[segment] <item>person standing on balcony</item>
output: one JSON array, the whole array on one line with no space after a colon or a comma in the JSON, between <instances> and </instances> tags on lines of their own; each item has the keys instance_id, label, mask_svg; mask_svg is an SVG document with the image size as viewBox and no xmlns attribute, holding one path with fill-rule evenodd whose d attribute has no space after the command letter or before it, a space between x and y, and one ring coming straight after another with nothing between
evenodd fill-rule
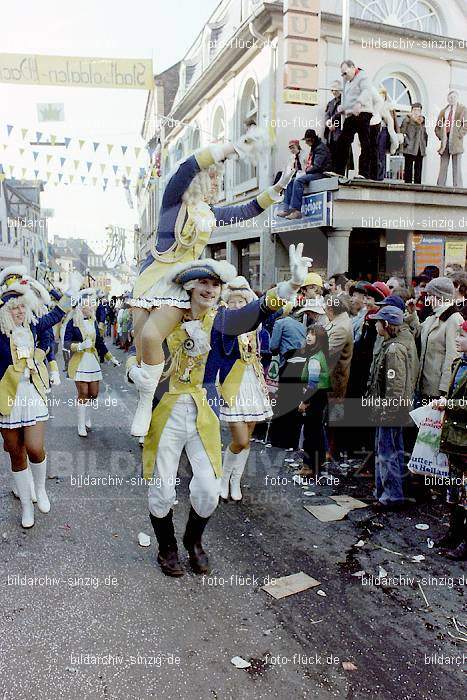
<instances>
[{"instance_id":1,"label":"person standing on balcony","mask_svg":"<svg viewBox=\"0 0 467 700\"><path fill-rule=\"evenodd\" d=\"M337 144L342 131L341 124L342 116L337 110L341 103L342 95L342 87L339 81L337 80L331 84L331 92L333 96L326 106L324 118L325 122L324 139L331 153L332 161L332 168L335 168L337 163Z\"/></svg>"},{"instance_id":2,"label":"person standing on balcony","mask_svg":"<svg viewBox=\"0 0 467 700\"><path fill-rule=\"evenodd\" d=\"M336 172L344 176L349 156L349 152L356 133L359 137L361 150L359 161L359 175L365 178L370 178L371 149L370 138L370 121L372 116L373 104L372 84L365 71L355 65L353 61L347 60L340 65L343 82L343 89L341 102L336 111L344 116L343 128L336 147L337 153Z\"/></svg>"},{"instance_id":3,"label":"person standing on balcony","mask_svg":"<svg viewBox=\"0 0 467 700\"><path fill-rule=\"evenodd\" d=\"M425 119L422 113L422 107L421 103L417 102L412 104L412 110L410 114L406 116L401 125L400 132L404 138L402 147L405 165L404 168L404 182L416 184L421 184L422 174L423 160L426 154L426 149L428 137L425 125Z\"/></svg>"},{"instance_id":4,"label":"person standing on balcony","mask_svg":"<svg viewBox=\"0 0 467 700\"><path fill-rule=\"evenodd\" d=\"M435 133L440 142L440 147L438 152L440 155L440 168L437 185L445 187L450 158L452 157L452 167L453 187L463 187L462 174L462 166L463 140L467 132L467 110L465 106L459 103L459 94L454 90L448 93L447 100L447 106L442 109L438 117L435 129Z\"/></svg>"},{"instance_id":5,"label":"person standing on balcony","mask_svg":"<svg viewBox=\"0 0 467 700\"><path fill-rule=\"evenodd\" d=\"M320 179L324 177L324 172L331 169L332 163L331 152L327 146L317 135L315 130L311 129L307 129L304 136L305 143L311 148L305 164L304 173L298 173L293 181L292 188L292 194L290 202L290 210L277 214L289 220L298 219L302 218L301 208L304 190L305 185L314 180Z\"/></svg>"}]
</instances>

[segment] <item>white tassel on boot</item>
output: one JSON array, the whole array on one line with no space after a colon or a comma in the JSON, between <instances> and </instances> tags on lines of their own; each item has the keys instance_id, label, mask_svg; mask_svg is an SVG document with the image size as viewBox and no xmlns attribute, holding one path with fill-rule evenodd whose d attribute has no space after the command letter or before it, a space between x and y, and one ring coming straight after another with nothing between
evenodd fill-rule
<instances>
[{"instance_id":1,"label":"white tassel on boot","mask_svg":"<svg viewBox=\"0 0 467 700\"><path fill-rule=\"evenodd\" d=\"M32 502L35 503L37 502L33 478L32 474L29 468L26 471L28 472L28 476L30 481L31 493ZM19 494L17 489L16 486L15 480L13 478L12 485L12 492L15 498L19 499Z\"/></svg>"},{"instance_id":2,"label":"white tassel on boot","mask_svg":"<svg viewBox=\"0 0 467 700\"><path fill-rule=\"evenodd\" d=\"M34 506L31 497L30 478L26 469L18 472L13 472L13 477L22 507L22 528L31 528L34 524Z\"/></svg>"},{"instance_id":3,"label":"white tassel on boot","mask_svg":"<svg viewBox=\"0 0 467 700\"><path fill-rule=\"evenodd\" d=\"M232 452L229 445L226 450L224 454L222 469L222 474L220 488L220 497L226 501L229 497L229 489L230 479L234 465L237 455Z\"/></svg>"},{"instance_id":4,"label":"white tassel on boot","mask_svg":"<svg viewBox=\"0 0 467 700\"><path fill-rule=\"evenodd\" d=\"M83 437L87 437L86 422L86 404L78 402L77 406L78 418L78 432L79 436Z\"/></svg>"},{"instance_id":5,"label":"white tassel on boot","mask_svg":"<svg viewBox=\"0 0 467 700\"><path fill-rule=\"evenodd\" d=\"M242 493L240 487L240 481L244 471L250 452L250 448L243 450L238 454L234 455L235 459L230 479L230 492L232 500L237 501L242 500Z\"/></svg>"},{"instance_id":6,"label":"white tassel on boot","mask_svg":"<svg viewBox=\"0 0 467 700\"><path fill-rule=\"evenodd\" d=\"M141 367L150 378L145 387L139 390L139 398L137 408L133 420L131 428L131 435L138 437L143 437L147 435L151 421L153 397L164 368L164 362L156 365L148 365L142 362Z\"/></svg>"},{"instance_id":7,"label":"white tassel on boot","mask_svg":"<svg viewBox=\"0 0 467 700\"><path fill-rule=\"evenodd\" d=\"M49 513L50 509L50 502L45 488L47 465L47 456L41 463L35 463L29 462L30 468L33 476L36 492L38 509L43 513Z\"/></svg>"}]
</instances>

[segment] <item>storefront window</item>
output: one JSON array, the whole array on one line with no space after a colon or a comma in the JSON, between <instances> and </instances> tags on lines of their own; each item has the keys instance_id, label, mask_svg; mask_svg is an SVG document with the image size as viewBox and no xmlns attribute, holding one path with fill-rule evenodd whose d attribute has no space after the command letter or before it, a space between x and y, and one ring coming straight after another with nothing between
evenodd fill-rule
<instances>
[{"instance_id":1,"label":"storefront window","mask_svg":"<svg viewBox=\"0 0 467 700\"><path fill-rule=\"evenodd\" d=\"M252 289L260 289L260 243L258 238L257 240L243 241L239 243L239 274L245 277L249 282Z\"/></svg>"},{"instance_id":2,"label":"storefront window","mask_svg":"<svg viewBox=\"0 0 467 700\"><path fill-rule=\"evenodd\" d=\"M210 246L210 257L215 260L226 260L226 243L215 244Z\"/></svg>"}]
</instances>

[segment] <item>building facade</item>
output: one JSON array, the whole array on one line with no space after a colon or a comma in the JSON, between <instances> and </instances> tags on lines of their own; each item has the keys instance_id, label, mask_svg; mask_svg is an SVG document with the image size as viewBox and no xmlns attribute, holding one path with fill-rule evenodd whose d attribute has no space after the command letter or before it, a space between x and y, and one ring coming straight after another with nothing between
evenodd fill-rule
<instances>
[{"instance_id":1,"label":"building facade","mask_svg":"<svg viewBox=\"0 0 467 700\"><path fill-rule=\"evenodd\" d=\"M0 184L0 268L19 264L26 265L29 274L34 275L39 264L48 264L48 242L47 219L41 210L40 197L43 187L41 182L8 179L4 179Z\"/></svg>"},{"instance_id":2,"label":"building facade","mask_svg":"<svg viewBox=\"0 0 467 700\"><path fill-rule=\"evenodd\" d=\"M315 259L315 268L326 274L350 270L351 276L370 275L374 278L397 272L410 276L423 256L421 251L436 245L441 268L448 259L449 244L465 241L467 227L467 191L435 187L439 168L438 141L434 133L435 122L450 90L458 90L462 104L467 103L467 61L464 38L467 19L467 6L463 0L441 3L434 0L402 0L396 4L381 0L351 0L350 58L367 72L376 87L384 84L401 120L415 102L422 102L429 138L421 186L392 183L353 183L326 194L321 203L328 215L319 222L307 217L299 223L278 221L270 211L243 226L217 228L205 254L231 261L255 288L267 288L286 272L288 243L304 240L306 253ZM288 160L288 139L303 138L306 128L313 128L321 135L324 129L323 116L333 80L340 79L340 63L342 59L340 0L321 0L321 35L319 47L319 104L315 106L284 104L282 97L284 52L282 3L250 0L222 0L178 66L177 91L169 109L167 104L158 132L162 142L161 175L154 190L151 215L143 205L141 221L146 230L138 254L141 260L149 249L157 224L158 201L167 179L181 161L200 146L236 139L254 122L268 131L271 145L256 169L233 160L226 163L220 203L243 203L269 185ZM143 129L150 138L152 124L146 112ZM463 181L467 183L467 156L463 163ZM148 104L157 100L157 94L149 96Z\"/></svg>"}]
</instances>

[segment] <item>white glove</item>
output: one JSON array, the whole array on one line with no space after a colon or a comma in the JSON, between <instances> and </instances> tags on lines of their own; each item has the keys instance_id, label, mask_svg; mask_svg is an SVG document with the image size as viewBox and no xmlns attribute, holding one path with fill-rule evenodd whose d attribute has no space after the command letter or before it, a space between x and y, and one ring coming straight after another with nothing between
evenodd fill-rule
<instances>
[{"instance_id":1,"label":"white glove","mask_svg":"<svg viewBox=\"0 0 467 700\"><path fill-rule=\"evenodd\" d=\"M252 164L256 164L264 153L268 145L267 133L255 126L251 126L247 131L234 145L235 150L241 159Z\"/></svg>"},{"instance_id":2,"label":"white glove","mask_svg":"<svg viewBox=\"0 0 467 700\"><path fill-rule=\"evenodd\" d=\"M92 342L90 338L86 338L85 340L79 343L78 344L78 350L81 352L92 347Z\"/></svg>"},{"instance_id":3,"label":"white glove","mask_svg":"<svg viewBox=\"0 0 467 700\"><path fill-rule=\"evenodd\" d=\"M115 366L120 366L121 363L120 363L116 357L112 356L110 359L110 362Z\"/></svg>"},{"instance_id":4,"label":"white glove","mask_svg":"<svg viewBox=\"0 0 467 700\"><path fill-rule=\"evenodd\" d=\"M134 365L128 370L128 377L135 385L138 390L145 389L150 379L149 375L140 366Z\"/></svg>"},{"instance_id":5,"label":"white glove","mask_svg":"<svg viewBox=\"0 0 467 700\"><path fill-rule=\"evenodd\" d=\"M61 382L60 375L58 371L51 371L50 374L50 384L53 386L57 386L61 384Z\"/></svg>"},{"instance_id":6,"label":"white glove","mask_svg":"<svg viewBox=\"0 0 467 700\"><path fill-rule=\"evenodd\" d=\"M280 179L273 187L279 191L285 189L291 180L294 174L295 170L289 166L282 172Z\"/></svg>"},{"instance_id":7,"label":"white glove","mask_svg":"<svg viewBox=\"0 0 467 700\"><path fill-rule=\"evenodd\" d=\"M71 297L77 297L80 289L83 282L84 278L78 271L73 271L69 277L69 284L68 288L65 293L66 294Z\"/></svg>"},{"instance_id":8,"label":"white glove","mask_svg":"<svg viewBox=\"0 0 467 700\"><path fill-rule=\"evenodd\" d=\"M296 247L292 244L289 248L289 263L291 275L291 279L278 284L277 289L278 296L282 299L291 302L295 301L296 294L304 282L309 268L314 260L310 258L302 256L303 248L303 243L299 243Z\"/></svg>"}]
</instances>

